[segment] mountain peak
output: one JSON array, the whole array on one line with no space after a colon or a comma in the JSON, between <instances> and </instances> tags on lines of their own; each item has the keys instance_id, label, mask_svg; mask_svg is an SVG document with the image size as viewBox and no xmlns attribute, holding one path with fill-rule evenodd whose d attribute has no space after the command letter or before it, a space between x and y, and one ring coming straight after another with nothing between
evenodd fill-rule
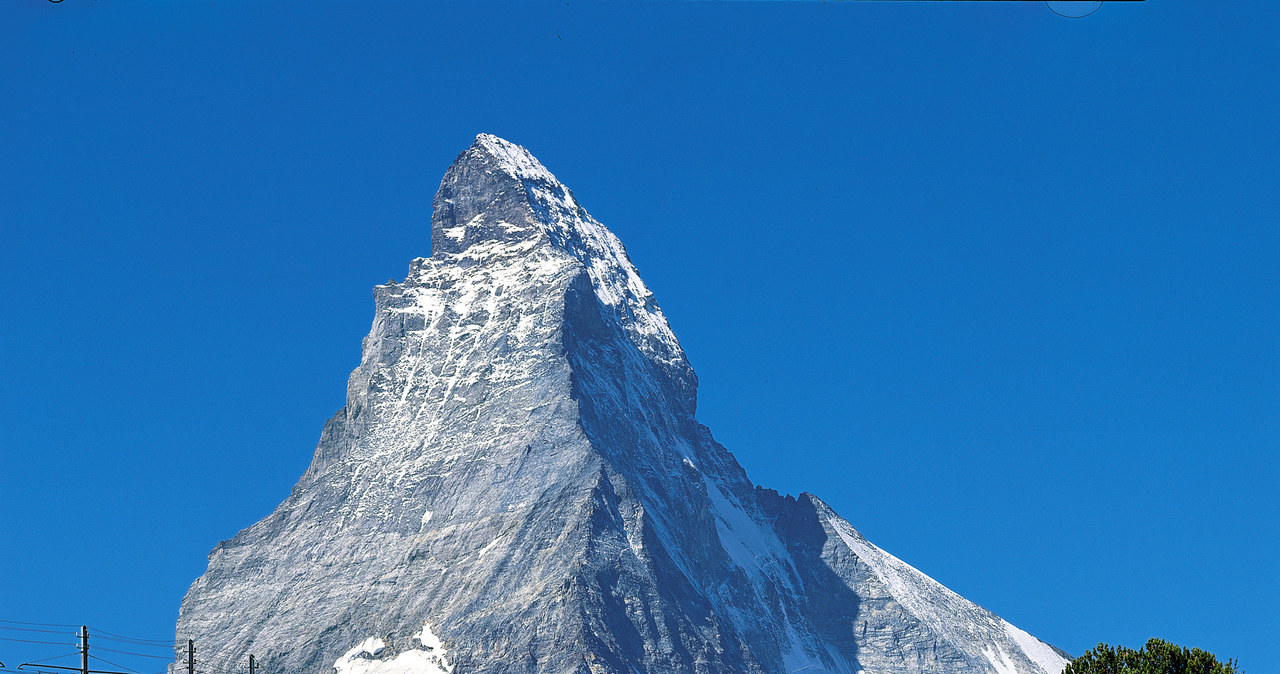
<instances>
[{"instance_id":1,"label":"mountain peak","mask_svg":"<svg viewBox=\"0 0 1280 674\"><path fill-rule=\"evenodd\" d=\"M496 166L520 180L533 180L559 184L554 175L535 157L524 147L491 134L482 133L477 135L471 147L464 155L486 155L496 161Z\"/></svg>"},{"instance_id":2,"label":"mountain peak","mask_svg":"<svg viewBox=\"0 0 1280 674\"><path fill-rule=\"evenodd\" d=\"M311 465L285 501L271 515L214 548L207 572L192 585L179 612L178 639L200 642L206 669L232 671L252 652L267 671L326 674L788 674L801 671L858 674L1057 674L1067 662L1060 653L874 546L816 496L793 498L754 486L736 460L694 417L695 377L662 313L615 235L588 214L545 167L519 146L483 133L449 168L434 201L432 257L414 260L407 279L376 286L374 322L347 385L347 405L326 423Z\"/></svg>"},{"instance_id":3,"label":"mountain peak","mask_svg":"<svg viewBox=\"0 0 1280 674\"><path fill-rule=\"evenodd\" d=\"M472 145L458 156L446 172L433 203L432 228L432 252L457 253L480 241L514 241L551 238L552 243L563 244L566 239L579 238L562 226L574 220L589 218L568 189L525 148L493 135L478 134Z\"/></svg>"},{"instance_id":4,"label":"mountain peak","mask_svg":"<svg viewBox=\"0 0 1280 674\"><path fill-rule=\"evenodd\" d=\"M583 265L599 302L608 308L634 344L674 382L682 407L690 416L694 412L697 379L661 309L634 266L619 239L579 204L571 192L525 148L490 134L481 134L448 168L433 202L432 229L432 256L443 261L482 242L510 246L533 241L538 249L548 248L570 256Z\"/></svg>"}]
</instances>

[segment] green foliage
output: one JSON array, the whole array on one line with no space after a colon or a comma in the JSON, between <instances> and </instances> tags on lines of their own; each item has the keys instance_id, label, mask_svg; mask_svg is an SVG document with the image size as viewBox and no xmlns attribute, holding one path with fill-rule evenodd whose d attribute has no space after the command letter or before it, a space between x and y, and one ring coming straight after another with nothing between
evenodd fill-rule
<instances>
[{"instance_id":1,"label":"green foliage","mask_svg":"<svg viewBox=\"0 0 1280 674\"><path fill-rule=\"evenodd\" d=\"M1213 654L1199 649L1189 649L1153 638L1141 649L1136 651L1120 646L1113 647L1105 644L1101 644L1077 658L1067 665L1062 674L1241 674L1234 661L1219 662Z\"/></svg>"}]
</instances>

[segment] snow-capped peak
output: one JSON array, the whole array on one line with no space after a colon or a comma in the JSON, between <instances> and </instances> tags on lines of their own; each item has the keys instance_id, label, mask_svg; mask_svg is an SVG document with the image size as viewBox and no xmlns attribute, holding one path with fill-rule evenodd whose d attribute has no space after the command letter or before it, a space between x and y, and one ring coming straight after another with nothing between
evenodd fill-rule
<instances>
[{"instance_id":1,"label":"snow-capped peak","mask_svg":"<svg viewBox=\"0 0 1280 674\"><path fill-rule=\"evenodd\" d=\"M684 409L691 415L695 406L697 379L663 312L631 262L620 240L586 211L563 184L525 148L490 134L479 134L470 148L462 153L446 173L436 197L433 219L433 256L459 254L476 244L493 242L512 243L534 239L570 255L585 267L596 296L613 314L638 349L678 385Z\"/></svg>"},{"instance_id":2,"label":"snow-capped peak","mask_svg":"<svg viewBox=\"0 0 1280 674\"><path fill-rule=\"evenodd\" d=\"M482 133L477 135L472 148L482 150L497 159L499 167L522 181L543 181L557 185L561 185L553 174L535 157L523 147L491 134Z\"/></svg>"},{"instance_id":3,"label":"snow-capped peak","mask_svg":"<svg viewBox=\"0 0 1280 674\"><path fill-rule=\"evenodd\" d=\"M307 674L506 674L511 672L715 674L825 672L832 674L1057 674L1062 654L872 545L828 507L809 495L794 498L756 487L730 453L693 416L694 376L675 337L617 238L588 214L564 186L522 147L482 134L449 168L437 194L432 219L433 255L413 261L408 279L376 286L374 321L348 385L347 405L326 423L311 466L276 512L215 548L206 573L192 585L179 614L178 638L199 638L207 669L230 671L253 652L268 671Z\"/></svg>"}]
</instances>

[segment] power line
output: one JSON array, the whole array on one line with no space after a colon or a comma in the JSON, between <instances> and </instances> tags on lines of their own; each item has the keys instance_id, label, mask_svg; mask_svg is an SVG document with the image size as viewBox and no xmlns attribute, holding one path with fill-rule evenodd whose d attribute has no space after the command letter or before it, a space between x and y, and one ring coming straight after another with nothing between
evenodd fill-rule
<instances>
[{"instance_id":1,"label":"power line","mask_svg":"<svg viewBox=\"0 0 1280 674\"><path fill-rule=\"evenodd\" d=\"M0 625L0 629L6 630L30 632L34 632L56 634L75 634L72 632L68 632L64 630L51 630L8 626Z\"/></svg>"},{"instance_id":2,"label":"power line","mask_svg":"<svg viewBox=\"0 0 1280 674\"><path fill-rule=\"evenodd\" d=\"M166 646L172 646L173 640L156 640L115 634L101 630L94 627L95 635L101 638L105 638L109 637L114 639L149 643Z\"/></svg>"},{"instance_id":3,"label":"power line","mask_svg":"<svg viewBox=\"0 0 1280 674\"><path fill-rule=\"evenodd\" d=\"M95 646L95 650L105 651L122 654L143 657L168 660L173 660L175 656L162 656L124 651L108 648L101 646Z\"/></svg>"},{"instance_id":4,"label":"power line","mask_svg":"<svg viewBox=\"0 0 1280 674\"><path fill-rule=\"evenodd\" d=\"M173 642L156 643L149 641L101 636L97 639L143 647L162 648L169 649L174 647Z\"/></svg>"},{"instance_id":5,"label":"power line","mask_svg":"<svg viewBox=\"0 0 1280 674\"><path fill-rule=\"evenodd\" d=\"M174 647L174 643L156 644L105 637L98 637L99 640L103 640L128 646L172 650Z\"/></svg>"},{"instance_id":6,"label":"power line","mask_svg":"<svg viewBox=\"0 0 1280 674\"><path fill-rule=\"evenodd\" d=\"M74 633L56 629L36 629L45 627L56 628L71 628L77 626L64 624L0 620L0 629L26 633L61 635L75 634L78 653L65 654L23 663L19 666L32 668L15 670L0 663L0 672L18 672L22 674L57 674L47 670L63 670L80 674L142 674L138 671L89 653L89 628L82 626ZM159 655L114 649L102 646L94 646L94 652L112 652L130 656L173 661L186 660L186 674L243 674L241 667L230 670L203 664L197 669L194 642L189 638L186 644L127 636L94 629L96 639L142 648L171 649L178 655ZM22 643L67 646L67 641L53 641L42 639L29 639L0 636L0 641ZM81 657L80 667L68 667L43 663L77 655ZM123 670L123 672L110 672L89 669L89 658ZM259 674L254 657L249 655L249 674ZM172 667L154 674L169 674ZM13 627L17 625L32 627Z\"/></svg>"},{"instance_id":7,"label":"power line","mask_svg":"<svg viewBox=\"0 0 1280 674\"><path fill-rule=\"evenodd\" d=\"M116 667L121 668L133 674L139 674L137 671L99 657L98 656L90 655L89 657L93 659L97 660Z\"/></svg>"},{"instance_id":8,"label":"power line","mask_svg":"<svg viewBox=\"0 0 1280 674\"><path fill-rule=\"evenodd\" d=\"M68 667L52 665L37 666L37 671L41 671L44 669L56 669L77 672L81 672L81 674L126 674L126 673L110 671L86 669L87 665L80 667ZM25 674L34 670L19 670Z\"/></svg>"},{"instance_id":9,"label":"power line","mask_svg":"<svg viewBox=\"0 0 1280 674\"><path fill-rule=\"evenodd\" d=\"M28 625L51 627L61 627L74 628L78 627L77 625L65 624L58 624L42 623L28 622L5 620L0 620L0 623Z\"/></svg>"},{"instance_id":10,"label":"power line","mask_svg":"<svg viewBox=\"0 0 1280 674\"><path fill-rule=\"evenodd\" d=\"M57 659L78 655L78 653L72 653L68 654L46 658L28 663L24 664L36 664L46 662Z\"/></svg>"},{"instance_id":11,"label":"power line","mask_svg":"<svg viewBox=\"0 0 1280 674\"><path fill-rule=\"evenodd\" d=\"M69 645L64 641L57 642L53 641L45 641L35 640L19 639L0 637L0 640L6 641L27 643L59 645Z\"/></svg>"},{"instance_id":12,"label":"power line","mask_svg":"<svg viewBox=\"0 0 1280 674\"><path fill-rule=\"evenodd\" d=\"M143 647L172 648L174 642L167 640L158 640L115 634L93 628L97 638ZM62 630L51 630L37 629L30 627L12 627L7 625L30 625L42 627L58 627L75 628L75 625L30 622L7 620L0 620L0 629L7 630L79 636L79 632L69 632Z\"/></svg>"}]
</instances>

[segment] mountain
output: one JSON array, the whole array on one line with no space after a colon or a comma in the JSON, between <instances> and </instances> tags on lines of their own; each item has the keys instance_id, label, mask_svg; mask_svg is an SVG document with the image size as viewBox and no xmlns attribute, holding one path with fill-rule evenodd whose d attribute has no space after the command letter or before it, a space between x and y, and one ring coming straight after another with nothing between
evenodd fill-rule
<instances>
[{"instance_id":1,"label":"mountain","mask_svg":"<svg viewBox=\"0 0 1280 674\"><path fill-rule=\"evenodd\" d=\"M235 672L254 653L264 674L501 673L762 673L805 672L1058 674L1065 655L947 589L872 544L814 495L786 496L754 486L732 455L695 418L697 379L667 321L615 235L589 215L566 188L524 148L481 134L447 171L432 205L432 257L413 260L406 280L375 287L376 312L359 367L349 377L346 406L326 423L311 464L286 500L269 516L217 546L181 604L177 639L195 639L200 671Z\"/></svg>"}]
</instances>

